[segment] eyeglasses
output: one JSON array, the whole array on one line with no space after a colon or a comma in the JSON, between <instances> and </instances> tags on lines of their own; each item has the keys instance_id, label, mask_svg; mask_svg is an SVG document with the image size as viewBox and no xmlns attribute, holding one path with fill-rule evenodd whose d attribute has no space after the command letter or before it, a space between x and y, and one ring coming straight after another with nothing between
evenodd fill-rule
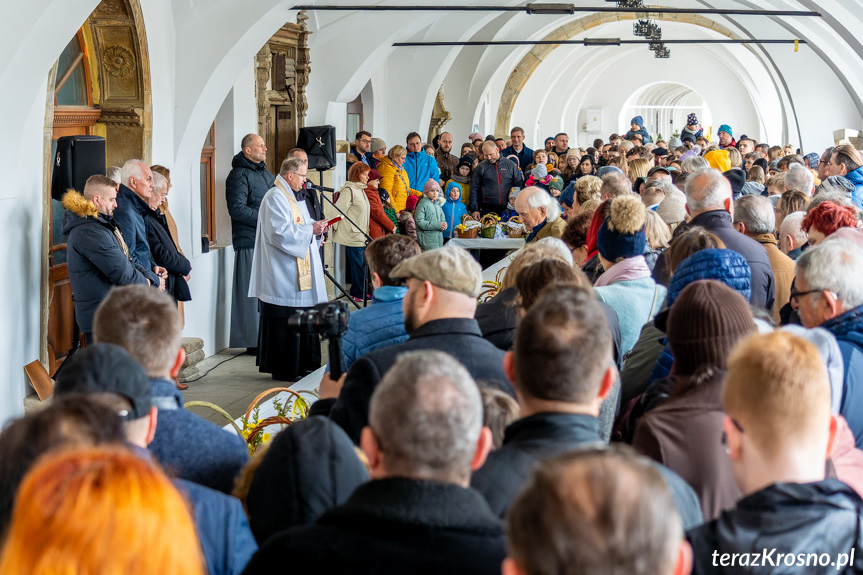
<instances>
[{"instance_id":1,"label":"eyeglasses","mask_svg":"<svg viewBox=\"0 0 863 575\"><path fill-rule=\"evenodd\" d=\"M361 139L360 142L365 143L370 143L371 141L371 139Z\"/></svg>"},{"instance_id":2,"label":"eyeglasses","mask_svg":"<svg viewBox=\"0 0 863 575\"><path fill-rule=\"evenodd\" d=\"M815 290L810 290L802 292L799 292L793 289L790 294L790 300L798 300L800 297L815 293L819 293L825 290L821 289L813 289Z\"/></svg>"},{"instance_id":3,"label":"eyeglasses","mask_svg":"<svg viewBox=\"0 0 863 575\"><path fill-rule=\"evenodd\" d=\"M305 180L306 178L307 180L307 175L302 174L295 172L288 172L288 174L292 174L300 177Z\"/></svg>"},{"instance_id":4,"label":"eyeglasses","mask_svg":"<svg viewBox=\"0 0 863 575\"><path fill-rule=\"evenodd\" d=\"M729 416L730 420L735 427L741 434L744 433L744 430L738 421L734 418ZM728 448L728 444L727 435L724 429L721 436L721 441L722 445Z\"/></svg>"}]
</instances>

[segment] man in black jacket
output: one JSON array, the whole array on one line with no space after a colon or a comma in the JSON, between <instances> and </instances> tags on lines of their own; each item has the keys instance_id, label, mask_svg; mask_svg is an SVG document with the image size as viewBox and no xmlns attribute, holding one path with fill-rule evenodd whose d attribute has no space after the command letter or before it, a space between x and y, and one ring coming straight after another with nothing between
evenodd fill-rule
<instances>
[{"instance_id":1,"label":"man in black jacket","mask_svg":"<svg viewBox=\"0 0 863 575\"><path fill-rule=\"evenodd\" d=\"M836 416L831 415L830 383L820 353L815 345L787 332L777 331L767 334L755 334L737 344L728 361L728 371L722 391L726 445L736 483L744 495L733 509L722 512L718 518L690 531L687 535L694 551L693 574L792 572L790 566L802 573L863 573L863 502L851 488L836 479L825 479L825 465L837 428Z\"/></svg>"},{"instance_id":2,"label":"man in black jacket","mask_svg":"<svg viewBox=\"0 0 863 575\"><path fill-rule=\"evenodd\" d=\"M523 182L523 175L520 169L513 161L500 157L500 152L493 141L485 141L482 146L483 153L485 158L477 167L473 174L470 188L469 211L473 213L475 217L493 212L499 215L506 209L512 187L520 187Z\"/></svg>"},{"instance_id":3,"label":"man in black jacket","mask_svg":"<svg viewBox=\"0 0 863 575\"><path fill-rule=\"evenodd\" d=\"M764 247L756 241L736 231L732 223L733 204L731 187L726 177L716 169L709 169L693 173L686 182L686 211L693 218L686 224L682 224L675 229L674 237L693 226L700 226L720 238L727 248L736 251L745 258L751 269L751 292L750 303L768 311L772 310L775 289L773 273L768 255ZM667 286L670 281L670 274L668 270L669 252L667 250L660 255L654 268L653 275L657 282Z\"/></svg>"},{"instance_id":4,"label":"man in black jacket","mask_svg":"<svg viewBox=\"0 0 863 575\"><path fill-rule=\"evenodd\" d=\"M374 351L358 359L337 383L326 374L321 384L321 399L312 406L314 414L327 414L345 430L355 443L359 442L361 429L368 423L369 401L374 390L401 353L417 350L438 350L448 353L463 364L474 379L486 381L490 385L513 395L512 387L506 380L502 366L504 352L482 338L482 333L474 316L476 309L476 298L481 288L482 281L480 265L464 250L457 248L443 248L426 252L402 262L390 272L390 279L407 279L408 292L403 300L405 328L410 338L406 342Z\"/></svg>"},{"instance_id":5,"label":"man in black jacket","mask_svg":"<svg viewBox=\"0 0 863 575\"><path fill-rule=\"evenodd\" d=\"M482 403L478 387L463 366L446 354L436 351L418 351L402 355L372 395L368 427L363 428L361 446L368 458L372 481L358 487L344 504L324 514L313 526L297 528L270 537L253 558L243 573L282 572L288 557L291 570L300 573L409 574L498 574L505 554L502 525L480 495L468 487L471 470L481 465L491 445L491 430L482 426Z\"/></svg>"},{"instance_id":6,"label":"man in black jacket","mask_svg":"<svg viewBox=\"0 0 863 575\"><path fill-rule=\"evenodd\" d=\"M86 181L83 195L71 189L63 198L63 205L66 210L62 226L63 234L67 236L67 267L72 288L77 322L88 343L93 343L92 331L93 317L99 305L113 286L134 284L149 285L148 271L133 262L122 235L114 222L112 215L116 206L117 184L105 176L93 175Z\"/></svg>"},{"instance_id":7,"label":"man in black jacket","mask_svg":"<svg viewBox=\"0 0 863 575\"><path fill-rule=\"evenodd\" d=\"M267 170L265 162L267 149L263 139L256 134L248 134L242 139L240 152L232 159L232 169L226 181L226 200L232 224L232 240L235 253L230 336L229 346L233 348L247 348L249 353L254 353L257 348L259 320L257 299L248 295L259 209L264 196L274 184L275 176Z\"/></svg>"},{"instance_id":8,"label":"man in black jacket","mask_svg":"<svg viewBox=\"0 0 863 575\"><path fill-rule=\"evenodd\" d=\"M536 462L581 447L601 445L598 416L601 404L615 383L617 375L612 356L612 337L604 311L590 290L568 285L547 288L520 321L512 353L507 351L503 369L514 384L520 406L521 418L507 427L502 447L490 454L484 466L474 473L471 484L485 497L493 511L503 517L518 493L525 484ZM701 524L702 516L699 502L693 490L675 473L661 465L654 464L667 482L685 527Z\"/></svg>"}]
</instances>

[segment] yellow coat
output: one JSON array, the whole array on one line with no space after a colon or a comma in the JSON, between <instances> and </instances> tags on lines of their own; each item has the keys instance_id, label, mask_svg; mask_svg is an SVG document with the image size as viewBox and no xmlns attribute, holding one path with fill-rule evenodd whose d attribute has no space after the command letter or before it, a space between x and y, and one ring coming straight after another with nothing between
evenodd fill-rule
<instances>
[{"instance_id":1,"label":"yellow coat","mask_svg":"<svg viewBox=\"0 0 863 575\"><path fill-rule=\"evenodd\" d=\"M377 169L381 176L379 187L384 189L390 194L390 203L398 214L405 209L408 195L411 194L421 197L422 192L410 188L407 173L403 168L397 168L389 157L385 157L378 164Z\"/></svg>"}]
</instances>

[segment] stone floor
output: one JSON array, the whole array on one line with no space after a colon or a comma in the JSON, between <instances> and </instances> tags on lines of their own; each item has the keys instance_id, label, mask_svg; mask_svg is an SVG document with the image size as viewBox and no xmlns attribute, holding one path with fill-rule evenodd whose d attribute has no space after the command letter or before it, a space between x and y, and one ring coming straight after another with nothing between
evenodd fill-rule
<instances>
[{"instance_id":1,"label":"stone floor","mask_svg":"<svg viewBox=\"0 0 863 575\"><path fill-rule=\"evenodd\" d=\"M197 366L206 375L188 384L190 388L182 392L185 402L196 401L205 401L215 404L229 413L233 419L244 414L252 400L263 391L276 387L289 387L291 383L274 381L269 374L259 373L254 356L244 354L244 349L226 349L201 361ZM208 420L221 426L229 423L224 416L207 407L195 406L189 409ZM326 342L322 348L323 363L328 359Z\"/></svg>"}]
</instances>

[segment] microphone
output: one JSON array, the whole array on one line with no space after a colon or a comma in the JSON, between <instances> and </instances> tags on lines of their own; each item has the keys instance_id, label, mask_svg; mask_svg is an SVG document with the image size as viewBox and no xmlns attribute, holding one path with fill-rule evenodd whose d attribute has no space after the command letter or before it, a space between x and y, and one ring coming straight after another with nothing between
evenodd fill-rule
<instances>
[{"instance_id":1,"label":"microphone","mask_svg":"<svg viewBox=\"0 0 863 575\"><path fill-rule=\"evenodd\" d=\"M332 188L327 187L320 185L314 185L311 181L307 180L304 185L306 190L318 189L324 191L333 192L337 191Z\"/></svg>"}]
</instances>

